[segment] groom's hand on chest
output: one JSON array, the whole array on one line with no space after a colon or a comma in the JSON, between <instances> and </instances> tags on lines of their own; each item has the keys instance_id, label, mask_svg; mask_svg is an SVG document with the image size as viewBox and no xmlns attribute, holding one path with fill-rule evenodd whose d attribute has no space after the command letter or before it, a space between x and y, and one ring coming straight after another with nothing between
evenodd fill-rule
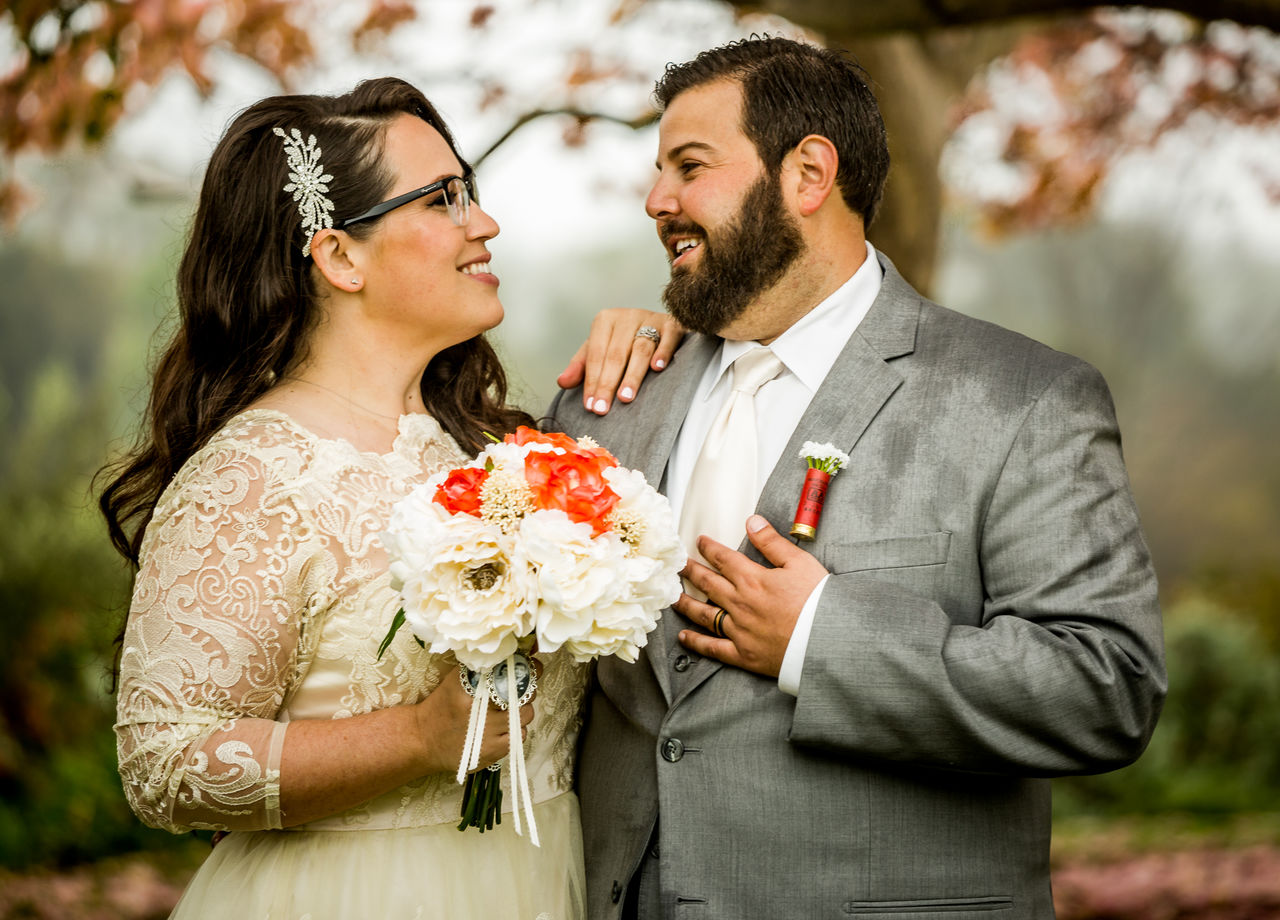
<instances>
[{"instance_id":1,"label":"groom's hand on chest","mask_svg":"<svg viewBox=\"0 0 1280 920\"><path fill-rule=\"evenodd\" d=\"M705 603L683 593L674 608L707 632L687 629L680 631L679 641L698 654L767 676L777 677L798 617L813 590L828 573L814 556L792 543L756 514L748 519L748 538L773 568L761 565L736 551L705 536L699 538L698 549L710 565L691 560L681 574L709 598Z\"/></svg>"}]
</instances>

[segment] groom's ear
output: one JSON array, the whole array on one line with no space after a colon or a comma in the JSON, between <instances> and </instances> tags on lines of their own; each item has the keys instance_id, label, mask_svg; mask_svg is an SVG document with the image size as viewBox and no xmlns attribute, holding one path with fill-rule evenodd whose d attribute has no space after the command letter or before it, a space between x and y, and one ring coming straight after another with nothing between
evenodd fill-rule
<instances>
[{"instance_id":1,"label":"groom's ear","mask_svg":"<svg viewBox=\"0 0 1280 920\"><path fill-rule=\"evenodd\" d=\"M798 209L801 216L808 217L817 211L826 201L835 187L839 161L838 153L830 140L820 135L808 135L793 149L784 162L784 168L789 168Z\"/></svg>"}]
</instances>

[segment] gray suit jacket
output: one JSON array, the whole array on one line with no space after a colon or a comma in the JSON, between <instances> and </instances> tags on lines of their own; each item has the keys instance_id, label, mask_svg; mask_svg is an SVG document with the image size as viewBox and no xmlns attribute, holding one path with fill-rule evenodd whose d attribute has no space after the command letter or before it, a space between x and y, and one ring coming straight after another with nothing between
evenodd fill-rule
<instances>
[{"instance_id":1,"label":"gray suit jacket","mask_svg":"<svg viewBox=\"0 0 1280 920\"><path fill-rule=\"evenodd\" d=\"M835 442L852 460L832 481L816 542L807 546L831 572L811 632L798 699L780 692L775 681L698 657L679 645L674 633L688 621L668 610L639 662L601 661L593 687L578 767L592 920L615 917L658 821L663 914L675 918L933 917L960 920L1052 917L1049 883L1050 776L1107 771L1135 760L1150 737L1166 688L1156 582L1127 482L1112 404L1103 378L1090 365L1003 329L924 301L884 258L882 291L807 409L761 496L757 511L785 534L798 503L805 465L797 456L803 441ZM719 340L693 335L662 374L648 378L638 399L599 418L582 411L580 391L563 395L552 407L553 425L574 435L588 434L658 483L692 394Z\"/></svg>"}]
</instances>

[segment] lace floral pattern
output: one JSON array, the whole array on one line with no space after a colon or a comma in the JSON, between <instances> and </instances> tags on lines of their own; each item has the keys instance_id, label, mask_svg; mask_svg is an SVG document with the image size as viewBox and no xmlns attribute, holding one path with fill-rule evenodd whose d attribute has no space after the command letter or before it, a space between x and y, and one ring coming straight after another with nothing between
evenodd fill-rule
<instances>
[{"instance_id":1,"label":"lace floral pattern","mask_svg":"<svg viewBox=\"0 0 1280 920\"><path fill-rule=\"evenodd\" d=\"M176 832L196 828L238 830L279 828L280 753L289 721L304 718L340 718L421 700L455 664L451 657L428 655L402 630L379 662L376 651L398 606L378 536L394 503L440 468L466 460L457 446L429 415L405 415L390 454L361 453L345 441L321 439L274 410L254 410L241 414L189 460L161 498L146 534L123 648L117 731L120 770L128 800L144 822ZM536 802L568 790L586 670L563 655L546 656L526 751ZM330 829L420 826L456 820L462 791L449 774L419 779L354 809L307 826Z\"/></svg>"}]
</instances>

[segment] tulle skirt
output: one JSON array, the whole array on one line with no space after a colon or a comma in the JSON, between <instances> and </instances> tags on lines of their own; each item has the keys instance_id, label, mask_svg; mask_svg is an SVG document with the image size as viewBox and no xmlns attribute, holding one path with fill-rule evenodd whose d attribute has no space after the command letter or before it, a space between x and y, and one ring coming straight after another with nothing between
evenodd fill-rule
<instances>
[{"instance_id":1,"label":"tulle skirt","mask_svg":"<svg viewBox=\"0 0 1280 920\"><path fill-rule=\"evenodd\" d=\"M409 828L342 831L281 831L233 832L217 844L186 890L170 918L229 918L233 920L409 920L493 918L497 920L582 920L585 916L581 836L577 796L569 792L535 806L540 848L515 833L509 812L500 826L482 834L472 828L460 833L454 824Z\"/></svg>"}]
</instances>

